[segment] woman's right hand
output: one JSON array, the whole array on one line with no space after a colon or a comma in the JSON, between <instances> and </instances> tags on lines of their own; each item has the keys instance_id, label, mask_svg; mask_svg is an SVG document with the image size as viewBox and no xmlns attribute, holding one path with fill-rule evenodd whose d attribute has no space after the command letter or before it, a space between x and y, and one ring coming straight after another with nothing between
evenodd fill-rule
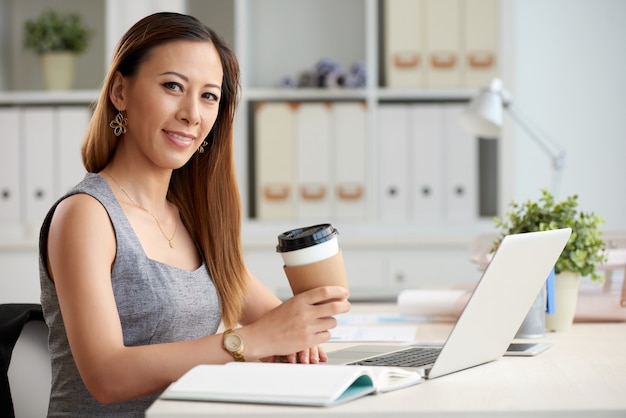
<instances>
[{"instance_id":1,"label":"woman's right hand","mask_svg":"<svg viewBox=\"0 0 626 418\"><path fill-rule=\"evenodd\" d=\"M324 286L304 292L293 297L269 311L255 322L238 330L245 342L244 352L247 360L255 360L276 357L291 356L327 341L330 337L329 330L335 327L337 323L334 315L349 312L350 304L347 300L349 295L348 290L340 286Z\"/></svg>"}]
</instances>

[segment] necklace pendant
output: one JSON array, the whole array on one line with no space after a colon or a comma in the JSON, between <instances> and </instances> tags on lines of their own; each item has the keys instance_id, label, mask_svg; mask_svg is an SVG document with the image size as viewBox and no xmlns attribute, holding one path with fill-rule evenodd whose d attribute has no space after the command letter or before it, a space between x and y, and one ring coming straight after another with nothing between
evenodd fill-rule
<instances>
[{"instance_id":1,"label":"necklace pendant","mask_svg":"<svg viewBox=\"0 0 626 418\"><path fill-rule=\"evenodd\" d=\"M172 248L174 248L172 240L168 240L170 248L174 249Z\"/></svg>"}]
</instances>

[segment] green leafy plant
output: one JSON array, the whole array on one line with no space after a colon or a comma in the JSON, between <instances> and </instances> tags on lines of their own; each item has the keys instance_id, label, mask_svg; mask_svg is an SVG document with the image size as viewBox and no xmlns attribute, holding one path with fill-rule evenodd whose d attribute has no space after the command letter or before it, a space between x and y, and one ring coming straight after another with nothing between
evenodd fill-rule
<instances>
[{"instance_id":1,"label":"green leafy plant","mask_svg":"<svg viewBox=\"0 0 626 418\"><path fill-rule=\"evenodd\" d=\"M24 21L24 44L25 48L33 50L39 54L53 51L58 52L65 51L77 53L81 53L87 48L91 34L91 30L84 24L80 15L73 13L63 15L51 10L45 12L36 19Z\"/></svg>"},{"instance_id":2,"label":"green leafy plant","mask_svg":"<svg viewBox=\"0 0 626 418\"><path fill-rule=\"evenodd\" d=\"M494 251L504 236L510 234L558 229L568 227L572 229L571 236L555 266L555 273L570 271L579 273L583 276L589 276L593 281L602 278L596 271L596 266L606 261L606 246L599 226L604 223L604 219L592 212L587 213L578 211L578 195L568 196L564 201L556 202L554 198L545 188L537 202L529 200L522 203L512 202L509 209L502 218L494 218L495 226L502 231L502 235L494 244Z\"/></svg>"}]
</instances>

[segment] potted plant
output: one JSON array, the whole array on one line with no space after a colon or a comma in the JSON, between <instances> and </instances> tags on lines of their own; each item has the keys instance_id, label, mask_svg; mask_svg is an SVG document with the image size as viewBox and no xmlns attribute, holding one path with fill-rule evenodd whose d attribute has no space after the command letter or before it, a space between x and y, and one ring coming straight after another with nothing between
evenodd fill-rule
<instances>
[{"instance_id":1,"label":"potted plant","mask_svg":"<svg viewBox=\"0 0 626 418\"><path fill-rule=\"evenodd\" d=\"M528 200L522 203L512 202L509 209L502 218L494 218L495 225L503 235L494 242L494 251L504 236L510 234L551 230L569 227L573 230L570 238L563 251L555 264L555 285L556 313L546 316L546 328L555 331L568 329L574 320L578 292L578 288L581 276L587 276L594 281L598 281L602 279L595 268L606 261L606 245L602 237L602 232L599 228L604 222L603 218L592 212L583 212L578 210L578 195L573 195L557 203L551 193L544 189L538 201Z\"/></svg>"},{"instance_id":2,"label":"potted plant","mask_svg":"<svg viewBox=\"0 0 626 418\"><path fill-rule=\"evenodd\" d=\"M77 55L81 53L87 48L91 35L91 31L84 23L80 15L73 13L61 14L53 10L49 10L40 15L37 19L24 21L24 48L35 51L40 57L45 87L54 90L61 90L70 89L73 85Z\"/></svg>"}]
</instances>

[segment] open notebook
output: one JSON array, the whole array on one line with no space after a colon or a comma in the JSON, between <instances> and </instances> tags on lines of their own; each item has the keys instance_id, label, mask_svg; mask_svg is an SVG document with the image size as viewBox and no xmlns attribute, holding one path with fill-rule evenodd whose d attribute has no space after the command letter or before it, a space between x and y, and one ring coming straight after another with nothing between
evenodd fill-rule
<instances>
[{"instance_id":1,"label":"open notebook","mask_svg":"<svg viewBox=\"0 0 626 418\"><path fill-rule=\"evenodd\" d=\"M357 345L328 353L330 364L341 364L404 367L417 370L426 378L433 378L496 360L503 355L506 351L571 235L571 229L565 229L509 235L504 238L485 271L444 345L439 347L415 345L391 347L387 345ZM399 354L426 354L426 359L413 362L395 359Z\"/></svg>"},{"instance_id":2,"label":"open notebook","mask_svg":"<svg viewBox=\"0 0 626 418\"><path fill-rule=\"evenodd\" d=\"M366 395L392 391L423 382L420 373L403 369L376 367L378 368L345 366L339 365L331 366L325 365L251 362L243 363L230 362L224 365L200 365L193 368L177 381L171 384L161 396L162 399L254 403L282 404L316 406L329 406L343 403Z\"/></svg>"}]
</instances>

